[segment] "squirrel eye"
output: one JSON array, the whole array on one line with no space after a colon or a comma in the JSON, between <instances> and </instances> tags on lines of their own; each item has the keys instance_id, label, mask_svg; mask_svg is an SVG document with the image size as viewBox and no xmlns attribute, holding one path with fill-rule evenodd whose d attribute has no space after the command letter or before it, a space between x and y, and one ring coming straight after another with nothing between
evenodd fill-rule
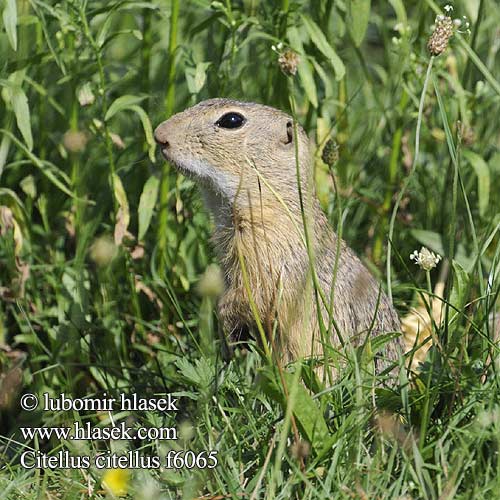
<instances>
[{"instance_id":1,"label":"squirrel eye","mask_svg":"<svg viewBox=\"0 0 500 500\"><path fill-rule=\"evenodd\" d=\"M223 115L215 124L219 127L229 129L234 129L239 128L245 124L246 120L241 114L235 112L231 112Z\"/></svg>"}]
</instances>

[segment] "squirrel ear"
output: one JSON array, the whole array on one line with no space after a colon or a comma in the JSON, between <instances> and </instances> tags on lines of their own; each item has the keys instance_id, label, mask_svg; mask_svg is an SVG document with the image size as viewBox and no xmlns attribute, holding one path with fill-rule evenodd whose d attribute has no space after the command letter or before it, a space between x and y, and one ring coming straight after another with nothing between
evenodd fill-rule
<instances>
[{"instance_id":1,"label":"squirrel ear","mask_svg":"<svg viewBox=\"0 0 500 500\"><path fill-rule=\"evenodd\" d=\"M282 139L283 144L287 145L292 143L293 141L293 123L289 120L286 124L286 135Z\"/></svg>"}]
</instances>

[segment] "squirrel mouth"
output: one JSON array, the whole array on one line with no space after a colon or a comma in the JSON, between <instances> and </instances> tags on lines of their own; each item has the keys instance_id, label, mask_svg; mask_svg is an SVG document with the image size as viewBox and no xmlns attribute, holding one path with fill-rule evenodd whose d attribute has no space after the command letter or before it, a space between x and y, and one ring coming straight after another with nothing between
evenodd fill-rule
<instances>
[{"instance_id":1,"label":"squirrel mouth","mask_svg":"<svg viewBox=\"0 0 500 500\"><path fill-rule=\"evenodd\" d=\"M189 173L189 170L188 170L178 161L169 154L169 150L166 148L161 148L160 150L163 157L166 160L182 173L185 174Z\"/></svg>"},{"instance_id":2,"label":"squirrel mouth","mask_svg":"<svg viewBox=\"0 0 500 500\"><path fill-rule=\"evenodd\" d=\"M180 159L175 157L171 154L167 148L162 148L161 151L162 155L170 164L174 166L177 171L187 177L194 178L199 177L193 169L189 168L188 163Z\"/></svg>"},{"instance_id":3,"label":"squirrel mouth","mask_svg":"<svg viewBox=\"0 0 500 500\"><path fill-rule=\"evenodd\" d=\"M161 153L164 158L168 161L173 161L169 158L168 153L168 149L166 148L160 148Z\"/></svg>"},{"instance_id":4,"label":"squirrel mouth","mask_svg":"<svg viewBox=\"0 0 500 500\"><path fill-rule=\"evenodd\" d=\"M209 187L216 192L221 194L226 191L225 186L227 181L224 175L210 164L193 158L187 158L177 154L172 154L171 150L166 148L162 148L161 151L164 157L178 172L186 177L191 179L197 183L200 187Z\"/></svg>"}]
</instances>

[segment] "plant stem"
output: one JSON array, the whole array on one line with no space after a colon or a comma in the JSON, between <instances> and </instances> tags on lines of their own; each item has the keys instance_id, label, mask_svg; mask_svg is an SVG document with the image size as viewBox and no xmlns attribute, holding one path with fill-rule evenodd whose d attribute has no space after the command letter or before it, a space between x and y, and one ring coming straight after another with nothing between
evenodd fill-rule
<instances>
[{"instance_id":1,"label":"plant stem","mask_svg":"<svg viewBox=\"0 0 500 500\"><path fill-rule=\"evenodd\" d=\"M431 280L430 271L426 270L426 279L429 295L431 301L432 292L433 293ZM430 305L429 306L432 310L432 306Z\"/></svg>"},{"instance_id":2,"label":"plant stem","mask_svg":"<svg viewBox=\"0 0 500 500\"><path fill-rule=\"evenodd\" d=\"M175 55L177 47L177 38L179 11L179 0L172 0L170 20L170 27L168 57L167 84L167 90L165 104L166 118L170 117L173 113L175 98ZM168 196L170 188L169 183L169 166L165 163L163 167L161 177L159 199L160 197L159 214L158 235L159 271L160 275L164 275L166 264L167 233L168 217Z\"/></svg>"},{"instance_id":3,"label":"plant stem","mask_svg":"<svg viewBox=\"0 0 500 500\"><path fill-rule=\"evenodd\" d=\"M282 16L282 21L280 27L280 38L284 38L285 34L286 35L289 6L289 0L282 0L282 4L281 8L283 17Z\"/></svg>"},{"instance_id":4,"label":"plant stem","mask_svg":"<svg viewBox=\"0 0 500 500\"><path fill-rule=\"evenodd\" d=\"M420 144L420 136L423 112L425 99L434 61L434 56L431 56L428 65L420 100L419 107L416 130L415 143L415 150L413 163L410 172L405 181L399 193L391 216L388 239L387 252L387 262L386 266L388 297L392 303L391 263L393 238L395 221L401 201L415 172L419 160Z\"/></svg>"},{"instance_id":5,"label":"plant stem","mask_svg":"<svg viewBox=\"0 0 500 500\"><path fill-rule=\"evenodd\" d=\"M110 185L113 195L113 203L115 215L116 218L118 207L118 203L115 195L114 182L113 176L114 176L116 169L114 157L112 149L112 142L108 126L105 119L108 109L106 89L106 82L100 47L98 45L91 32L88 22L84 6L80 6L80 14L82 21L85 35L91 45L95 55L98 68L99 82L99 93L101 97L101 112L103 120L103 127L105 139L107 155L109 164L110 172L109 179Z\"/></svg>"},{"instance_id":6,"label":"plant stem","mask_svg":"<svg viewBox=\"0 0 500 500\"><path fill-rule=\"evenodd\" d=\"M329 334L331 326L335 329L338 339L344 348L345 343L341 332L333 316L332 310L333 306L333 288L335 280L333 280L329 300L321 286L316 270L315 263L315 242L313 212L311 193L312 186L308 185L312 180L312 173L310 178L305 179L307 190L305 201L302 186L302 180L301 176L298 143L298 126L294 88L294 82L292 78L289 78L289 98L293 123L293 138L295 150L296 175L301 213L304 232L305 243L308 256L310 272L314 290L314 295L319 328L322 337L321 340L324 346L330 342ZM330 312L328 328L325 328L321 304ZM337 261L334 268L336 274ZM339 252L337 247L337 259Z\"/></svg>"},{"instance_id":7,"label":"plant stem","mask_svg":"<svg viewBox=\"0 0 500 500\"><path fill-rule=\"evenodd\" d=\"M477 40L484 14L485 0L480 0L476 22L474 25L474 29L470 45L471 50L475 51ZM470 90L472 85L473 67L472 61L469 56L464 72L463 77L463 84L464 88Z\"/></svg>"},{"instance_id":8,"label":"plant stem","mask_svg":"<svg viewBox=\"0 0 500 500\"><path fill-rule=\"evenodd\" d=\"M149 96L144 105L145 110L148 114L149 109L151 89L150 72L152 41L151 16L151 9L144 9L142 14L143 20L143 41L141 50L142 76L142 81L143 91Z\"/></svg>"},{"instance_id":9,"label":"plant stem","mask_svg":"<svg viewBox=\"0 0 500 500\"><path fill-rule=\"evenodd\" d=\"M348 105L346 78L344 77L338 84L338 99L339 103L336 116L337 124L337 137L336 137L339 149L339 161L337 162L336 169L341 187L345 187L347 183L347 168L348 160L346 156L346 145L348 138L348 114L345 112Z\"/></svg>"},{"instance_id":10,"label":"plant stem","mask_svg":"<svg viewBox=\"0 0 500 500\"><path fill-rule=\"evenodd\" d=\"M167 69L167 90L165 104L165 108L167 117L171 115L174 109L175 97L175 88L174 83L176 74L175 59L175 55L177 48L177 42L178 24L180 3L179 0L172 0L171 6L170 23L169 43Z\"/></svg>"}]
</instances>

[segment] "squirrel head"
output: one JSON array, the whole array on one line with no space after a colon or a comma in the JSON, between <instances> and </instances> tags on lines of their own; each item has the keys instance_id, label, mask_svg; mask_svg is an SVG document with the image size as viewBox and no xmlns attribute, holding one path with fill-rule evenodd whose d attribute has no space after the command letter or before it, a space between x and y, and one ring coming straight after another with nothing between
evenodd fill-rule
<instances>
[{"instance_id":1,"label":"squirrel head","mask_svg":"<svg viewBox=\"0 0 500 500\"><path fill-rule=\"evenodd\" d=\"M298 124L296 138L292 118L279 110L264 105L221 98L204 101L172 117L158 126L154 135L163 155L182 173L194 179L199 185L233 205L244 206L248 203L258 203L260 198L279 195L284 200L298 200L296 152L297 147L302 182L304 187L311 174L311 166L309 138Z\"/></svg>"}]
</instances>

